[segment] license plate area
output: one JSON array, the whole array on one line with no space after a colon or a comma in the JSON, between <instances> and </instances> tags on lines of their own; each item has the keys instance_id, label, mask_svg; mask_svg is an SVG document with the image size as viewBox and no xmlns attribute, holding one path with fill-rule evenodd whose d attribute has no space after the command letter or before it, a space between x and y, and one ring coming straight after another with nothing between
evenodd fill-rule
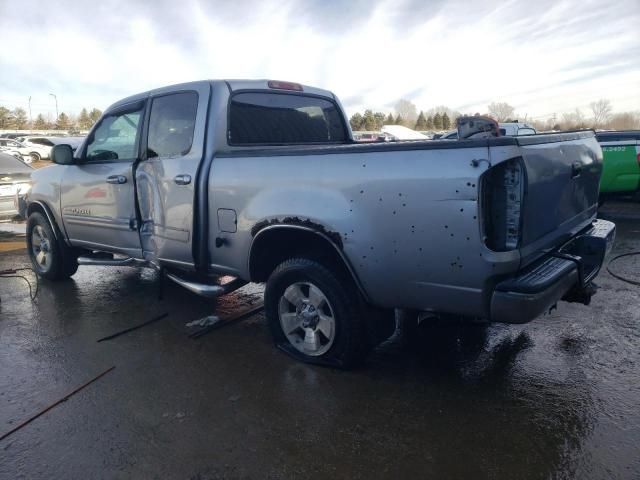
<instances>
[{"instance_id":1,"label":"license plate area","mask_svg":"<svg viewBox=\"0 0 640 480\"><path fill-rule=\"evenodd\" d=\"M7 196L14 195L16 192L16 186L14 185L0 185L0 196Z\"/></svg>"}]
</instances>

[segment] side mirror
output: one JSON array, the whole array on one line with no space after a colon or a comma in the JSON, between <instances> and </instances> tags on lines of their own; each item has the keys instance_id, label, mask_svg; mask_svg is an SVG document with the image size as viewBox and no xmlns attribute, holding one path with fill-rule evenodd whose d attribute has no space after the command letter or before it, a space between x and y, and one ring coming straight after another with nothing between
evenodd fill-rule
<instances>
[{"instance_id":1,"label":"side mirror","mask_svg":"<svg viewBox=\"0 0 640 480\"><path fill-rule=\"evenodd\" d=\"M58 144L53 147L51 153L51 159L54 163L62 165L70 165L76 162L73 157L73 151L70 145L64 144Z\"/></svg>"}]
</instances>

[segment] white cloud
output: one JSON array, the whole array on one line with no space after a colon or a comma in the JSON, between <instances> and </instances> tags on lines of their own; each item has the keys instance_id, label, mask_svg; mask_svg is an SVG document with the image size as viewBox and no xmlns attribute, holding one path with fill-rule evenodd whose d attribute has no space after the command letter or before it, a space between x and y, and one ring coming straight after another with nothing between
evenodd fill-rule
<instances>
[{"instance_id":1,"label":"white cloud","mask_svg":"<svg viewBox=\"0 0 640 480\"><path fill-rule=\"evenodd\" d=\"M25 107L31 95L33 113L56 111L50 93L57 93L61 111L76 112L83 106L104 108L121 97L163 85L204 78L272 78L297 81L336 91L351 112L368 108L387 111L400 97L409 97L421 110L444 104L468 112L483 111L489 101L506 101L516 106L519 113L535 117L581 108L597 98L610 98L616 110L640 110L640 4L635 0L624 0L615 3L569 0L535 2L505 1L479 5L457 0L435 5L409 0L358 2L242 2L213 4L188 0L177 6L170 2L139 3L111 0L96 6L70 1L51 8L49 2L26 1L18 5L0 7L0 44L0 105ZM34 18L40 27L33 30Z\"/></svg>"}]
</instances>

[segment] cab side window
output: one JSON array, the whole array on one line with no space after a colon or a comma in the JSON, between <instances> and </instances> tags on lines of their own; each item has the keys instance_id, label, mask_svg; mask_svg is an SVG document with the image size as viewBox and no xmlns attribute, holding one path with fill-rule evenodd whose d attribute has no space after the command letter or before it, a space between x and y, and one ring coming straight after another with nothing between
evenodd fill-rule
<instances>
[{"instance_id":1,"label":"cab side window","mask_svg":"<svg viewBox=\"0 0 640 480\"><path fill-rule=\"evenodd\" d=\"M149 129L147 145L147 154L148 158L159 157L178 157L186 155L190 151L192 146L197 112L198 94L194 92L182 92L153 98L149 121Z\"/></svg>"},{"instance_id":2,"label":"cab side window","mask_svg":"<svg viewBox=\"0 0 640 480\"><path fill-rule=\"evenodd\" d=\"M105 116L93 134L86 151L86 161L92 162L127 159L132 160L137 157L136 146L136 142L142 109L131 112L114 114Z\"/></svg>"}]
</instances>

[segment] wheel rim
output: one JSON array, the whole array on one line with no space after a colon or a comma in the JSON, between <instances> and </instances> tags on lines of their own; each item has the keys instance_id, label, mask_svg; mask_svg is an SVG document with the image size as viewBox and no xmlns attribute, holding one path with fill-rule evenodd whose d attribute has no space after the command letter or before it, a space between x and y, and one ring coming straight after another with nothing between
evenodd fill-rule
<instances>
[{"instance_id":1,"label":"wheel rim","mask_svg":"<svg viewBox=\"0 0 640 480\"><path fill-rule=\"evenodd\" d=\"M311 283L305 282L299 282L291 285L285 290L279 301L279 317L281 328L290 344L303 354L311 356L320 356L327 352L332 346L336 336L335 319L332 308L327 298L319 288Z\"/></svg>"},{"instance_id":2,"label":"wheel rim","mask_svg":"<svg viewBox=\"0 0 640 480\"><path fill-rule=\"evenodd\" d=\"M33 162L37 162L39 159L39 155L38 155L34 153L33 153L29 155L31 156L30 157L32 161Z\"/></svg>"},{"instance_id":3,"label":"wheel rim","mask_svg":"<svg viewBox=\"0 0 640 480\"><path fill-rule=\"evenodd\" d=\"M31 241L31 249L33 258L37 267L41 271L47 271L50 267L52 255L51 248L51 242L44 228L40 225L36 225L32 230Z\"/></svg>"}]
</instances>

